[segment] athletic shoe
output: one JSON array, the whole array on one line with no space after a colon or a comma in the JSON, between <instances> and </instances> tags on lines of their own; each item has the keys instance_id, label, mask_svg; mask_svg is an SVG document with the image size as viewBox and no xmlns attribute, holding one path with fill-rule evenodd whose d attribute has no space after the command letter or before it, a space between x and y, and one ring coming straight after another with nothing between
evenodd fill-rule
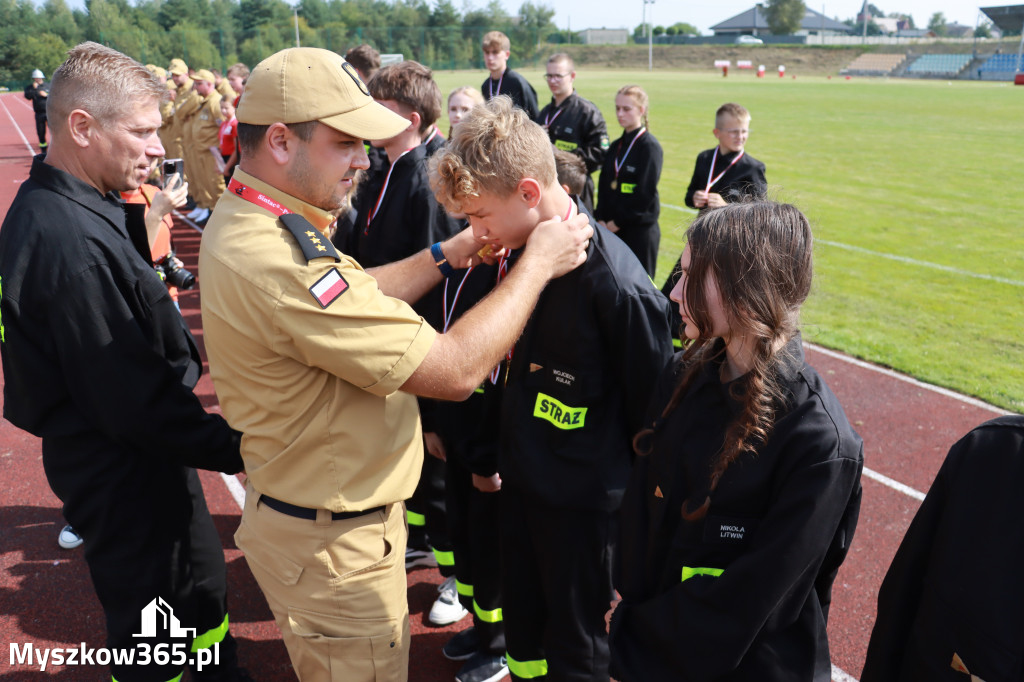
<instances>
[{"instance_id":1,"label":"athletic shoe","mask_svg":"<svg viewBox=\"0 0 1024 682\"><path fill-rule=\"evenodd\" d=\"M456 682L495 682L506 676L509 672L505 656L497 656L480 652L471 657L455 677Z\"/></svg>"},{"instance_id":2,"label":"athletic shoe","mask_svg":"<svg viewBox=\"0 0 1024 682\"><path fill-rule=\"evenodd\" d=\"M200 215L203 209L197 206L195 206L190 212L186 214L186 218L193 220Z\"/></svg>"},{"instance_id":3,"label":"athletic shoe","mask_svg":"<svg viewBox=\"0 0 1024 682\"><path fill-rule=\"evenodd\" d=\"M58 538L58 543L61 548L68 549L74 549L83 544L84 540L74 529L71 525L66 525L60 532Z\"/></svg>"},{"instance_id":4,"label":"athletic shoe","mask_svg":"<svg viewBox=\"0 0 1024 682\"><path fill-rule=\"evenodd\" d=\"M457 661L468 660L478 651L480 641L475 627L471 627L455 634L444 646L442 650L443 655L448 659Z\"/></svg>"},{"instance_id":5,"label":"athletic shoe","mask_svg":"<svg viewBox=\"0 0 1024 682\"><path fill-rule=\"evenodd\" d=\"M430 548L422 549L411 547L407 547L405 557L406 562L405 566L407 570L420 566L429 567L437 567L437 560Z\"/></svg>"},{"instance_id":6,"label":"athletic shoe","mask_svg":"<svg viewBox=\"0 0 1024 682\"><path fill-rule=\"evenodd\" d=\"M454 623L466 616L468 612L459 601L455 584L455 576L450 576L438 588L439 596L433 605L428 616L429 621L435 625L442 626Z\"/></svg>"},{"instance_id":7,"label":"athletic shoe","mask_svg":"<svg viewBox=\"0 0 1024 682\"><path fill-rule=\"evenodd\" d=\"M195 215L189 214L191 220L196 223L202 225L208 220L211 213L210 209L204 208L200 208Z\"/></svg>"}]
</instances>

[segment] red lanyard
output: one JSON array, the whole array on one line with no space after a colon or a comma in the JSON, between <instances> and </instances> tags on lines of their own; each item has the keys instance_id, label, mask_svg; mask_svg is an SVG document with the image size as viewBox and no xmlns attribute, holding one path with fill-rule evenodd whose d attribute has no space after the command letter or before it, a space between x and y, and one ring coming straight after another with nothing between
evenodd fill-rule
<instances>
[{"instance_id":1,"label":"red lanyard","mask_svg":"<svg viewBox=\"0 0 1024 682\"><path fill-rule=\"evenodd\" d=\"M262 193L243 184L235 178L232 178L227 190L234 193L238 196L256 205L264 208L279 217L282 215L293 213L291 211Z\"/></svg>"},{"instance_id":2,"label":"red lanyard","mask_svg":"<svg viewBox=\"0 0 1024 682\"><path fill-rule=\"evenodd\" d=\"M636 142L646 131L646 127L642 127L640 130L631 142L621 160L615 159L614 162L615 178L617 179L621 168L633 147Z\"/></svg>"},{"instance_id":3,"label":"red lanyard","mask_svg":"<svg viewBox=\"0 0 1024 682\"><path fill-rule=\"evenodd\" d=\"M364 230L364 235L368 233L369 227L377 213L388 188L391 175L401 158L417 147L414 146L404 151L389 168L384 185L381 190L377 201L373 207L368 213L367 218L367 224Z\"/></svg>"},{"instance_id":4,"label":"red lanyard","mask_svg":"<svg viewBox=\"0 0 1024 682\"><path fill-rule=\"evenodd\" d=\"M740 152L732 162L717 176L712 179L712 175L717 158L719 147L716 146L708 176L708 182L705 191L706 192L710 191L711 187L717 183L731 167L737 163L742 158L745 153L745 150Z\"/></svg>"},{"instance_id":5,"label":"red lanyard","mask_svg":"<svg viewBox=\"0 0 1024 682\"><path fill-rule=\"evenodd\" d=\"M558 111L554 113L554 117L549 113L545 118L544 127L545 129L549 128L552 123L560 116L564 109L558 109Z\"/></svg>"}]
</instances>

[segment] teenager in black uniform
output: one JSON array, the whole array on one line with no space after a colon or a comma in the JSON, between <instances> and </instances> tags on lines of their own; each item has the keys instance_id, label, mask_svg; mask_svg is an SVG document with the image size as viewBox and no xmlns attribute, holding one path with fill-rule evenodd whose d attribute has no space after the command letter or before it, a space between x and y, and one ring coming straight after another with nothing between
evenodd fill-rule
<instances>
[{"instance_id":1,"label":"teenager in black uniform","mask_svg":"<svg viewBox=\"0 0 1024 682\"><path fill-rule=\"evenodd\" d=\"M47 121L46 104L48 96L49 87L45 82L45 77L41 70L35 69L32 73L32 82L24 88L24 97L32 101L38 139L40 149L45 151L48 145L46 137L47 127Z\"/></svg>"},{"instance_id":2,"label":"teenager in black uniform","mask_svg":"<svg viewBox=\"0 0 1024 682\"><path fill-rule=\"evenodd\" d=\"M590 174L599 169L609 148L609 142L605 120L597 107L591 102L579 96L574 89L575 73L573 60L566 53L555 53L547 61L545 78L552 93L552 101L541 110L535 119L547 132L551 141L556 147L579 155L586 163L588 175L585 188L581 197L588 212L593 213L594 203L594 185Z\"/></svg>"},{"instance_id":3,"label":"teenager in black uniform","mask_svg":"<svg viewBox=\"0 0 1024 682\"><path fill-rule=\"evenodd\" d=\"M115 192L138 188L147 178L150 165L165 154L157 134L161 121L159 105L167 91L143 65L97 43L83 43L70 50L68 60L55 72L49 101L53 138L48 155L34 159L29 178L21 186L0 231L0 276L3 284L0 341L4 378L4 415L12 424L42 438L42 460L49 485L64 504L64 515L84 539L84 554L105 617L108 649L136 649L135 665L113 664L112 675L122 681L160 682L181 676L186 664L176 653L219 646L221 666L193 673L191 680L241 680L226 614L226 570L223 548L205 502L196 467L231 473L241 471L240 437L219 415L207 414L193 390L203 368L199 352L165 286L153 268L143 204L123 205ZM142 630L142 610L159 599L168 604L183 628L195 629L193 640L172 640L164 627L145 641L134 638ZM172 662L142 664L141 641L152 647L166 646Z\"/></svg>"},{"instance_id":4,"label":"teenager in black uniform","mask_svg":"<svg viewBox=\"0 0 1024 682\"><path fill-rule=\"evenodd\" d=\"M628 85L620 89L615 98L616 116L624 130L623 135L612 144L604 162L599 179L598 204L594 215L598 222L619 236L630 248L644 266L650 277L654 277L661 234L659 225L660 205L657 187L662 167L663 155L661 146L648 129L648 95L637 85Z\"/></svg>"},{"instance_id":5,"label":"teenager in black uniform","mask_svg":"<svg viewBox=\"0 0 1024 682\"><path fill-rule=\"evenodd\" d=\"M551 281L518 343L510 351L500 413L500 437L502 592L509 669L514 679L600 680L608 677L607 638L603 618L611 588L610 574L616 511L630 470L630 438L641 425L644 407L658 372L672 353L667 303L625 245L598 226L587 252L587 262L571 275ZM437 197L451 210L466 213L477 237L512 253L502 266L514 270L517 252L541 219L556 216L566 219L582 210L558 184L551 147L543 132L504 96L474 109L457 127L447 149L436 157L432 170Z\"/></svg>"},{"instance_id":6,"label":"teenager in black uniform","mask_svg":"<svg viewBox=\"0 0 1024 682\"><path fill-rule=\"evenodd\" d=\"M1019 577L1024 560L1024 536L1017 525L1024 512L1020 488L1024 478L1024 417L1013 415L997 418L975 428L951 448L894 557L878 594L878 612L861 678L864 682L913 682L924 680L960 682L1024 679L1024 584Z\"/></svg>"},{"instance_id":7,"label":"teenager in black uniform","mask_svg":"<svg viewBox=\"0 0 1024 682\"><path fill-rule=\"evenodd\" d=\"M652 682L682 680L830 681L831 669L826 629L832 582L849 549L859 513L863 448L840 405L816 371L805 363L797 325L799 309L811 287L812 235L806 218L793 206L758 201L703 213L690 227L682 261L683 275L671 294L685 321L686 350L667 366L646 417L649 425L634 441L638 455L623 503L616 586L622 598L611 618L612 675L622 682Z\"/></svg>"},{"instance_id":8,"label":"teenager in black uniform","mask_svg":"<svg viewBox=\"0 0 1024 682\"><path fill-rule=\"evenodd\" d=\"M764 164L746 153L745 146L749 136L750 114L746 108L736 103L725 103L716 112L715 127L712 132L719 142L718 146L701 152L697 157L694 170L685 198L686 205L702 212L749 198L763 198L767 190ZM671 292L679 276L678 261L661 289L667 295ZM679 315L674 311L673 333L679 338Z\"/></svg>"},{"instance_id":9,"label":"teenager in black uniform","mask_svg":"<svg viewBox=\"0 0 1024 682\"><path fill-rule=\"evenodd\" d=\"M536 119L538 112L537 94L534 88L525 77L507 67L507 63L510 57L510 40L503 32L491 31L483 36L482 45L485 65L489 72L489 77L482 84L481 91L487 100L499 95L508 95L515 105L523 109L531 119Z\"/></svg>"}]
</instances>

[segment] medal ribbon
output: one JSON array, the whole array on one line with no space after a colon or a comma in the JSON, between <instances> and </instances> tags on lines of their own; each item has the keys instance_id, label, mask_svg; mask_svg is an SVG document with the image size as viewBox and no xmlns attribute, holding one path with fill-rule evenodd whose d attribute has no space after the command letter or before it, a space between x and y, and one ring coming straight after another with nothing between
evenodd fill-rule
<instances>
[{"instance_id":1,"label":"medal ribbon","mask_svg":"<svg viewBox=\"0 0 1024 682\"><path fill-rule=\"evenodd\" d=\"M402 158L416 147L411 147L402 153L389 168L384 185L381 190L377 201L371 210L368 212L366 229L364 227L364 235L368 233L369 227L377 213L388 188L391 175L394 169Z\"/></svg>"},{"instance_id":2,"label":"medal ribbon","mask_svg":"<svg viewBox=\"0 0 1024 682\"><path fill-rule=\"evenodd\" d=\"M549 113L545 118L544 126L546 129L560 116L564 109L558 109L553 116Z\"/></svg>"},{"instance_id":3,"label":"medal ribbon","mask_svg":"<svg viewBox=\"0 0 1024 682\"><path fill-rule=\"evenodd\" d=\"M236 179L232 178L228 186L229 191L246 200L269 211L279 218L282 215L291 214L291 211L262 193L247 186Z\"/></svg>"},{"instance_id":4,"label":"medal ribbon","mask_svg":"<svg viewBox=\"0 0 1024 682\"><path fill-rule=\"evenodd\" d=\"M496 94L500 94L501 86L503 81L504 71L499 79L496 93L493 83L493 79L489 79L489 90L490 98L494 98Z\"/></svg>"},{"instance_id":5,"label":"medal ribbon","mask_svg":"<svg viewBox=\"0 0 1024 682\"><path fill-rule=\"evenodd\" d=\"M708 176L708 182L706 186L705 192L710 191L711 187L717 183L731 167L737 163L742 158L745 153L745 150L740 152L732 162L717 176L712 179L712 176L717 158L719 147L716 146Z\"/></svg>"},{"instance_id":6,"label":"medal ribbon","mask_svg":"<svg viewBox=\"0 0 1024 682\"><path fill-rule=\"evenodd\" d=\"M640 130L631 142L621 160L615 159L613 163L615 172L615 179L617 180L620 170L636 142L646 131L646 127L642 127Z\"/></svg>"},{"instance_id":7,"label":"medal ribbon","mask_svg":"<svg viewBox=\"0 0 1024 682\"><path fill-rule=\"evenodd\" d=\"M439 135L439 130L435 125L431 133L423 142L424 145L429 144L433 139Z\"/></svg>"},{"instance_id":8,"label":"medal ribbon","mask_svg":"<svg viewBox=\"0 0 1024 682\"><path fill-rule=\"evenodd\" d=\"M449 278L445 278L444 293L442 302L443 326L442 332L447 332L451 323L451 319L456 309L458 299L465 283L474 266L470 266L465 273L461 282L456 290L454 298L451 305L451 310L448 310L447 303L447 297Z\"/></svg>"}]
</instances>

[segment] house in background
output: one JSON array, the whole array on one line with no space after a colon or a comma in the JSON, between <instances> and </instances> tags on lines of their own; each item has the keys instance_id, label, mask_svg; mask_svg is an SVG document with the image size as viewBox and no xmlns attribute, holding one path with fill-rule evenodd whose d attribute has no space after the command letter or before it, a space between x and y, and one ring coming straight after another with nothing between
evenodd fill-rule
<instances>
[{"instance_id":1,"label":"house in background","mask_svg":"<svg viewBox=\"0 0 1024 682\"><path fill-rule=\"evenodd\" d=\"M711 27L716 36L752 35L757 36L772 35L763 5L759 4L746 11ZM823 36L848 35L851 31L851 27L807 7L799 29L792 35L818 35Z\"/></svg>"}]
</instances>

